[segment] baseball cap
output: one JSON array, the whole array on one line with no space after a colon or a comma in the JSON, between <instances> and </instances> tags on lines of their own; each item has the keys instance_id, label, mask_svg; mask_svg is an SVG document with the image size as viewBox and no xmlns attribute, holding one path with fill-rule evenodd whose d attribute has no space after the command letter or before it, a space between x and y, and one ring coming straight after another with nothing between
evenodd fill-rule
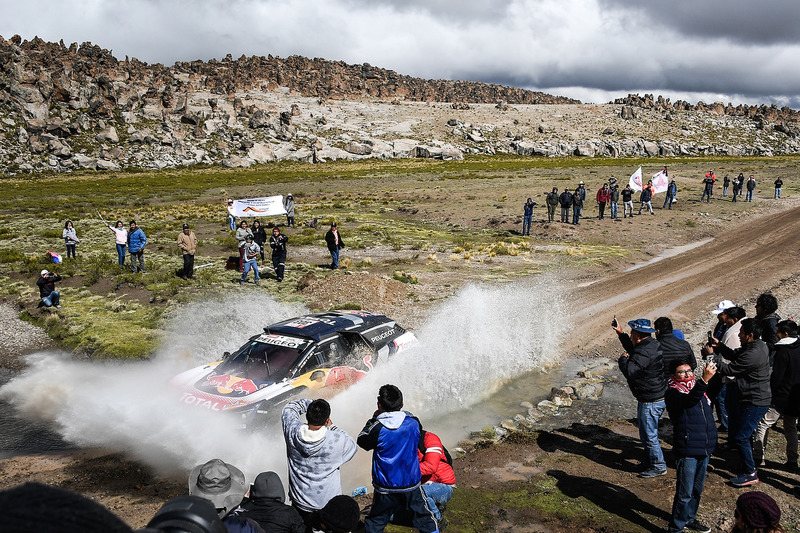
<instances>
[{"instance_id":1,"label":"baseball cap","mask_svg":"<svg viewBox=\"0 0 800 533\"><path fill-rule=\"evenodd\" d=\"M717 308L711 311L713 312L710 313L717 315L724 311L724 310L729 309L733 307L735 307L735 305L732 301L728 300L724 300L719 303Z\"/></svg>"},{"instance_id":2,"label":"baseball cap","mask_svg":"<svg viewBox=\"0 0 800 533\"><path fill-rule=\"evenodd\" d=\"M40 276L44 276L50 273L49 272L47 269L42 269L40 273Z\"/></svg>"}]
</instances>

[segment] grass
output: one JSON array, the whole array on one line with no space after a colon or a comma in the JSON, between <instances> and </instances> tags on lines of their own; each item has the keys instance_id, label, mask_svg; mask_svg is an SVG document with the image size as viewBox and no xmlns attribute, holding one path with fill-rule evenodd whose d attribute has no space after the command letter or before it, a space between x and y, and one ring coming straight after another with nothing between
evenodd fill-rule
<instances>
[{"instance_id":1,"label":"grass","mask_svg":"<svg viewBox=\"0 0 800 533\"><path fill-rule=\"evenodd\" d=\"M280 300L298 301L297 281L310 271L322 277L329 273L293 259L293 247L314 247L324 256L324 235L330 223L337 221L348 250L388 248L395 257L354 261L345 253L341 266L380 272L413 285L419 272L457 271L468 265L489 265L478 278L501 281L543 270L553 259L579 264L592 263L627 254L626 249L613 244L560 241L558 250L545 250L505 229L516 222L517 194L508 187L547 189L558 179L595 179L611 174L619 176L642 163L631 159L527 158L512 156L471 156L462 161L410 160L339 162L317 165L283 162L242 169L202 168L106 173L85 171L62 175L44 173L0 179L0 278L4 281L0 296L22 302L25 318L40 325L65 346L97 357L146 358L160 341L163 317L188 300L230 293L233 274L223 269L225 258L237 254L234 234L226 229L224 198L293 192L298 203L297 229L284 231L290 236L290 268L283 284L265 284L265 289ZM779 157L770 159L744 158L657 159L651 166L690 169L712 168L735 175L743 167L750 173L784 177L786 196L799 192L792 179L799 157ZM147 273L134 275L117 263L112 232L101 223L98 211L108 222L137 220L148 236ZM201 240L195 264L212 263L212 267L198 271L196 280L189 283L174 276L182 261L174 241L183 223L188 222ZM64 308L56 314L36 310L35 277L42 268L54 269L69 279L62 283ZM46 249L65 255L61 232L65 218L73 221L81 241L77 248L78 258L54 267ZM116 331L121 328L137 332L135 346ZM267 226L284 222L279 218L261 221ZM305 226L316 217L317 229ZM697 225L690 219L685 224L689 229Z\"/></svg>"}]
</instances>

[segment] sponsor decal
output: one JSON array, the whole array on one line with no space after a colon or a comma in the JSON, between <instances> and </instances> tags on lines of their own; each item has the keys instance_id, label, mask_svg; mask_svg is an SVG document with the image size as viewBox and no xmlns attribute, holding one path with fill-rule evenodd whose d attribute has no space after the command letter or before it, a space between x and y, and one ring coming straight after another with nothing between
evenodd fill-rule
<instances>
[{"instance_id":1,"label":"sponsor decal","mask_svg":"<svg viewBox=\"0 0 800 533\"><path fill-rule=\"evenodd\" d=\"M258 342L285 347L298 349L299 350L305 346L308 341L292 337L274 334L262 334L255 340Z\"/></svg>"},{"instance_id":2,"label":"sponsor decal","mask_svg":"<svg viewBox=\"0 0 800 533\"><path fill-rule=\"evenodd\" d=\"M198 397L187 392L182 394L180 401L186 404L208 409L214 411L221 411L225 409L225 405L219 402Z\"/></svg>"},{"instance_id":3,"label":"sponsor decal","mask_svg":"<svg viewBox=\"0 0 800 533\"><path fill-rule=\"evenodd\" d=\"M389 337L395 334L395 328L391 328L393 329L388 330L385 332L374 337L370 338L370 340L373 344L379 341Z\"/></svg>"},{"instance_id":4,"label":"sponsor decal","mask_svg":"<svg viewBox=\"0 0 800 533\"><path fill-rule=\"evenodd\" d=\"M308 326L317 324L321 321L312 317L299 317L292 321L285 324L286 327L293 327L299 329L304 328Z\"/></svg>"}]
</instances>

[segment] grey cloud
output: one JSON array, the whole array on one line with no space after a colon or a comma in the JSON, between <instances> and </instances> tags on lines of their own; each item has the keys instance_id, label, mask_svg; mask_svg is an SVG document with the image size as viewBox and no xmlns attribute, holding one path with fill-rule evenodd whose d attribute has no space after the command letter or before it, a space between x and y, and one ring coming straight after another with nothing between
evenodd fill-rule
<instances>
[{"instance_id":1,"label":"grey cloud","mask_svg":"<svg viewBox=\"0 0 800 533\"><path fill-rule=\"evenodd\" d=\"M774 45L800 42L800 3L795 0L763 0L759 2L751 0L672 0L668 1L638 0L599 0L603 7L628 13L637 11L646 16L654 27L666 27L682 35L700 40L707 39L723 39L746 44Z\"/></svg>"}]
</instances>

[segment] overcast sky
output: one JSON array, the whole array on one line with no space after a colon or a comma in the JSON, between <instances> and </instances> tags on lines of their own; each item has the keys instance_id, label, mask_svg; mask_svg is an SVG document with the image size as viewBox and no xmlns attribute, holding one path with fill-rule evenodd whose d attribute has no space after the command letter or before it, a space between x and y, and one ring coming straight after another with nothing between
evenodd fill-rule
<instances>
[{"instance_id":1,"label":"overcast sky","mask_svg":"<svg viewBox=\"0 0 800 533\"><path fill-rule=\"evenodd\" d=\"M367 63L417 77L484 81L527 88L577 98L585 102L606 102L632 92L660 94L675 100L787 105L800 110L800 0L505 0L25 0L0 0L0 35L7 39L16 33L29 40L38 35L47 41L90 42L111 50L117 58L134 57L146 62L170 65L176 61L270 54L283 57L295 54L356 64Z\"/></svg>"}]
</instances>

